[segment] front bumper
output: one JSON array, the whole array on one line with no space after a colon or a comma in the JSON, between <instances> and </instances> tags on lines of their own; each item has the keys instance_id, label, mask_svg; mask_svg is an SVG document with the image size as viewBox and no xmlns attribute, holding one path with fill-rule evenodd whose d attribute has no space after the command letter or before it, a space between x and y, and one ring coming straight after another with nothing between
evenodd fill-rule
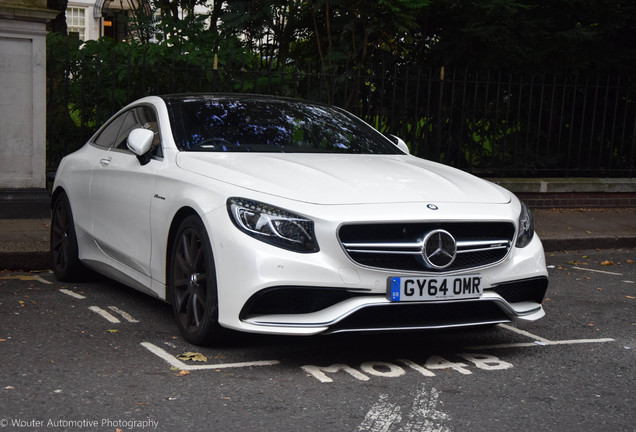
<instances>
[{"instance_id":1,"label":"front bumper","mask_svg":"<svg viewBox=\"0 0 636 432\"><path fill-rule=\"evenodd\" d=\"M245 235L236 229L227 218L227 212L216 211L206 216L216 264L219 305L219 323L225 327L246 332L294 335L309 335L355 331L395 331L445 328L518 321L533 321L543 317L545 313L541 305L548 283L543 247L537 235L523 250L513 246L504 260L492 266L464 271L474 274L476 270L482 278L484 293L479 299L449 301L396 303L387 299L387 280L402 273L364 267L351 261L334 234L343 219L314 218L321 252L305 254L288 251L268 245ZM463 274L459 271L448 274Z\"/></svg>"}]
</instances>

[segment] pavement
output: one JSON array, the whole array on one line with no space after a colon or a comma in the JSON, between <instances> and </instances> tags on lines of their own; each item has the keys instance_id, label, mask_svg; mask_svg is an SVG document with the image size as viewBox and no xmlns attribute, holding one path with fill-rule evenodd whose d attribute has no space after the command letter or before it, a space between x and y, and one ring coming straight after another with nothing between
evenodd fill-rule
<instances>
[{"instance_id":1,"label":"pavement","mask_svg":"<svg viewBox=\"0 0 636 432\"><path fill-rule=\"evenodd\" d=\"M567 209L534 209L535 229L542 241L546 252L569 250L606 249L621 248L636 249L636 208L593 209L595 208ZM0 270L26 271L50 269L49 242L50 218L42 219L0 219Z\"/></svg>"}]
</instances>

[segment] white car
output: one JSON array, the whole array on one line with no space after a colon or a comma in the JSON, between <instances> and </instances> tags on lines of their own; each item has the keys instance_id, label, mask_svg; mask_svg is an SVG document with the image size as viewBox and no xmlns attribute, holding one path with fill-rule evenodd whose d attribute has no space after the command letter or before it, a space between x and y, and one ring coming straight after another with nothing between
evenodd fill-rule
<instances>
[{"instance_id":1,"label":"white car","mask_svg":"<svg viewBox=\"0 0 636 432\"><path fill-rule=\"evenodd\" d=\"M142 98L117 112L82 148L62 159L53 187L51 237L52 266L59 281L70 281L78 277L86 267L172 304L178 326L184 338L193 344L209 344L228 334L225 329L267 334L310 335L352 331L405 331L535 320L544 316L542 303L548 284L544 253L527 206L507 190L456 169L409 155L405 142L395 137L387 138L356 117L335 107L289 99L252 95L177 95Z\"/></svg>"}]
</instances>

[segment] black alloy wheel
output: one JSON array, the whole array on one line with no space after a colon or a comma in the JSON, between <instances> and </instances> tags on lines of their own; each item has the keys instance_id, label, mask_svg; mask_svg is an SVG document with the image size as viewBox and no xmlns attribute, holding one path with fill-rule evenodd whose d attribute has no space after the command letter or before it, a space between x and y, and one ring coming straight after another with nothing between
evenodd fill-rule
<instances>
[{"instance_id":1,"label":"black alloy wheel","mask_svg":"<svg viewBox=\"0 0 636 432\"><path fill-rule=\"evenodd\" d=\"M218 322L218 304L215 267L210 243L204 225L197 216L189 216L181 224L176 234L172 248L169 264L169 288L172 296L171 301L177 324L182 335L187 341L196 345L208 345L218 340L223 332Z\"/></svg>"},{"instance_id":2,"label":"black alloy wheel","mask_svg":"<svg viewBox=\"0 0 636 432\"><path fill-rule=\"evenodd\" d=\"M51 262L52 268L57 279L63 282L72 282L81 280L85 273L85 269L79 260L77 239L72 212L68 198L63 191L57 198L53 206L50 234L50 244Z\"/></svg>"}]
</instances>

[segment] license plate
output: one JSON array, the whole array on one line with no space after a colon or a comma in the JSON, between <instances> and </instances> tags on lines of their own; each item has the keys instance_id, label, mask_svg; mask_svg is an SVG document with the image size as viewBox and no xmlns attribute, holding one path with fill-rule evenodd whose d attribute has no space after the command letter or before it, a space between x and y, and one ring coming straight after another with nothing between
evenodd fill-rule
<instances>
[{"instance_id":1,"label":"license plate","mask_svg":"<svg viewBox=\"0 0 636 432\"><path fill-rule=\"evenodd\" d=\"M465 299L472 299L481 297L483 290L481 283L481 277L478 275L456 275L458 276L440 277L392 277L388 279L388 288L387 293L389 300L397 302L414 301L431 301Z\"/></svg>"}]
</instances>

